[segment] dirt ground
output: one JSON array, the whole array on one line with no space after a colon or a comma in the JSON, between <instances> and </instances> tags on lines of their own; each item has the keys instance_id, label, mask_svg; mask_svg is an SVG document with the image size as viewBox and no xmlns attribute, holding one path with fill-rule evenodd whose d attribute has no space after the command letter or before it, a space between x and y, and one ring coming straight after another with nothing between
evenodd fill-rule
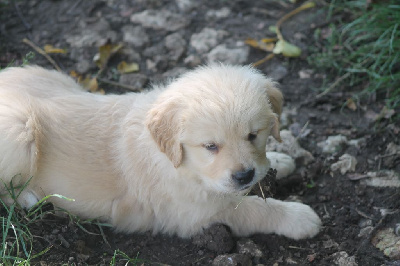
<instances>
[{"instance_id":1,"label":"dirt ground","mask_svg":"<svg viewBox=\"0 0 400 266\"><path fill-rule=\"evenodd\" d=\"M300 145L313 154L314 160L308 164L297 160L297 171L287 178L276 182L274 198L299 200L313 207L323 220L323 230L313 239L297 241L274 235L256 235L246 238L235 238L226 226L214 225L203 234L187 240L164 235L138 234L118 234L104 227L105 241L96 225L83 225L90 233L86 232L68 219L51 217L31 227L34 238L34 251L38 252L50 246L50 250L33 262L38 265L83 264L96 265L109 264L117 248L132 258L138 257L138 264L207 265L400 265L400 241L397 235L387 249L379 244L379 234L385 230L392 232L400 221L400 197L398 181L375 184L371 172L390 170L400 173L399 138L400 125L391 121L390 112L376 120L384 106L381 95L359 102L355 111L344 104L358 88L341 85L325 96L316 97L328 74L311 68L306 61L311 51L322 48L323 34L330 34L322 2L315 8L298 14L283 25L282 31L286 39L302 48L304 52L300 58L290 59L278 56L258 68L279 81L285 97L286 128L298 137ZM74 70L83 74L96 73L97 69L93 59L99 46L108 41L114 43L125 42L124 51L112 58L103 74L102 79L143 87L210 60L217 60L240 64L251 63L265 56L264 52L247 47L243 42L249 37L257 39L274 36L267 28L296 6L287 1L264 0L199 1L191 0L136 0L72 1L30 0L2 5L0 11L0 63L3 68L11 62L19 66L23 58L32 48L20 41L26 37L41 47L47 44L68 49L68 53L52 55L58 65L67 73ZM331 167L344 153L354 156L357 161L356 170L342 174L338 171L332 171ZM339 134L355 142L343 142L332 153L325 153L317 143ZM139 63L139 73L119 75L115 66L122 60ZM51 68L51 64L39 53L29 62ZM123 93L127 90L104 83L99 84L107 92ZM116 264L125 264L123 256L118 254ZM315 29L321 30L322 37L315 37ZM148 18L155 14L153 20Z\"/></svg>"}]
</instances>

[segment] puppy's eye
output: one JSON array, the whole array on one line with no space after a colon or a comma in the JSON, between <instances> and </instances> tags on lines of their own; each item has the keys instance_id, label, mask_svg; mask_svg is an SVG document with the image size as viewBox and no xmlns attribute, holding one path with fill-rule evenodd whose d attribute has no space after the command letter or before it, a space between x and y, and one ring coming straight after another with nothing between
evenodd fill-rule
<instances>
[{"instance_id":1,"label":"puppy's eye","mask_svg":"<svg viewBox=\"0 0 400 266\"><path fill-rule=\"evenodd\" d=\"M213 152L217 152L218 150L218 146L214 143L208 143L203 146L208 150Z\"/></svg>"},{"instance_id":2,"label":"puppy's eye","mask_svg":"<svg viewBox=\"0 0 400 266\"><path fill-rule=\"evenodd\" d=\"M253 132L251 133L249 133L248 138L249 141L252 141L256 139L257 137L257 133Z\"/></svg>"}]
</instances>

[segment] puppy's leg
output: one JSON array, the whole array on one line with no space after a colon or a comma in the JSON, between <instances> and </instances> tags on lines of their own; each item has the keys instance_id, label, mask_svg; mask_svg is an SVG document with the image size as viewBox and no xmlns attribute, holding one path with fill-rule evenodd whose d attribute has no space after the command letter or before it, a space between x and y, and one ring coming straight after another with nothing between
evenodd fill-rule
<instances>
[{"instance_id":1,"label":"puppy's leg","mask_svg":"<svg viewBox=\"0 0 400 266\"><path fill-rule=\"evenodd\" d=\"M266 201L256 196L249 196L243 198L237 207L232 205L226 211L222 216L222 223L229 225L234 233L239 236L245 236L256 233L274 233L294 239L301 239L311 237L318 233L321 225L321 221L315 212L308 206L301 203L293 202L285 202L269 198Z\"/></svg>"},{"instance_id":2,"label":"puppy's leg","mask_svg":"<svg viewBox=\"0 0 400 266\"><path fill-rule=\"evenodd\" d=\"M33 114L28 110L27 105L18 100L14 97L8 94L0 94L0 195L3 200L9 203L13 202L6 187L11 185L11 181L14 186L21 186L25 184L34 173L36 168L37 154L37 123ZM17 196L19 193L18 202L24 207L31 207L37 200L33 193L27 188L20 193L17 189L15 193Z\"/></svg>"}]
</instances>

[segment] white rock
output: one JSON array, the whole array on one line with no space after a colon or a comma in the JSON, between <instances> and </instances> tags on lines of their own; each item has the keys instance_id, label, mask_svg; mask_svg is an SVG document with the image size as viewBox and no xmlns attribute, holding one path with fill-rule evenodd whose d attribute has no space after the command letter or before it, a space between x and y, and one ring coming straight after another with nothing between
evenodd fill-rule
<instances>
[{"instance_id":1,"label":"white rock","mask_svg":"<svg viewBox=\"0 0 400 266\"><path fill-rule=\"evenodd\" d=\"M171 12L167 10L145 10L145 11L138 13L133 14L130 18L132 22L141 24L143 27L159 30L175 31L182 28L186 27L190 21L185 17L181 15Z\"/></svg>"},{"instance_id":2,"label":"white rock","mask_svg":"<svg viewBox=\"0 0 400 266\"><path fill-rule=\"evenodd\" d=\"M249 53L249 47L246 46L233 48L229 48L224 44L222 44L217 46L213 49L210 52L207 56L208 61L211 62L218 62L232 64L242 64L246 63Z\"/></svg>"},{"instance_id":3,"label":"white rock","mask_svg":"<svg viewBox=\"0 0 400 266\"><path fill-rule=\"evenodd\" d=\"M140 26L137 26L127 25L121 28L121 29L123 36L124 43L125 42L131 44L135 47L141 47L148 43L149 43L149 38L147 34L144 29Z\"/></svg>"},{"instance_id":4,"label":"white rock","mask_svg":"<svg viewBox=\"0 0 400 266\"><path fill-rule=\"evenodd\" d=\"M350 256L344 251L339 251L341 252L337 252L331 255L333 257L333 261L336 265L343 266L358 266L358 265L355 259L355 256Z\"/></svg>"},{"instance_id":5,"label":"white rock","mask_svg":"<svg viewBox=\"0 0 400 266\"><path fill-rule=\"evenodd\" d=\"M204 53L215 47L224 37L228 35L229 34L225 31L221 30L217 30L210 28L205 28L203 29L198 33L192 35L190 41L190 45L199 53Z\"/></svg>"},{"instance_id":6,"label":"white rock","mask_svg":"<svg viewBox=\"0 0 400 266\"><path fill-rule=\"evenodd\" d=\"M66 35L65 38L66 42L70 44L72 48L75 47L79 48L83 47L100 46L105 44L109 40L114 43L117 39L117 33L111 29L110 24L104 19L102 18L97 21L93 23L82 23L77 29L71 33Z\"/></svg>"},{"instance_id":7,"label":"white rock","mask_svg":"<svg viewBox=\"0 0 400 266\"><path fill-rule=\"evenodd\" d=\"M343 154L340 158L339 156L339 161L331 165L331 170L334 171L340 170L340 173L343 175L348 172L350 171L354 172L357 162L356 158L348 154Z\"/></svg>"},{"instance_id":8,"label":"white rock","mask_svg":"<svg viewBox=\"0 0 400 266\"><path fill-rule=\"evenodd\" d=\"M280 135L282 140L281 144L272 137L268 138L266 149L268 152L273 151L279 152L287 154L295 160L299 164L303 165L307 165L312 162L314 158L310 152L302 148L298 143L296 139L289 130L281 130Z\"/></svg>"},{"instance_id":9,"label":"white rock","mask_svg":"<svg viewBox=\"0 0 400 266\"><path fill-rule=\"evenodd\" d=\"M368 186L379 187L400 187L400 177L398 173L394 171L390 170L381 170L383 171L375 172L368 172L367 175L370 178L366 180L365 181Z\"/></svg>"},{"instance_id":10,"label":"white rock","mask_svg":"<svg viewBox=\"0 0 400 266\"><path fill-rule=\"evenodd\" d=\"M373 245L384 253L385 255L394 260L400 260L400 236L396 235L393 228L384 228L386 229L379 230L376 234L372 239L371 241Z\"/></svg>"},{"instance_id":11,"label":"white rock","mask_svg":"<svg viewBox=\"0 0 400 266\"><path fill-rule=\"evenodd\" d=\"M271 164L270 167L277 170L276 179L281 179L285 177L286 177L294 172L296 166L294 161L293 158L286 154L277 152L266 152L266 156L269 160Z\"/></svg>"},{"instance_id":12,"label":"white rock","mask_svg":"<svg viewBox=\"0 0 400 266\"><path fill-rule=\"evenodd\" d=\"M337 136L330 136L324 141L318 143L317 145L321 148L324 153L332 153L337 152L341 144L346 143L347 143L347 139L345 136L339 135L335 135Z\"/></svg>"},{"instance_id":13,"label":"white rock","mask_svg":"<svg viewBox=\"0 0 400 266\"><path fill-rule=\"evenodd\" d=\"M198 2L195 0L175 0L175 2L180 10L184 12L188 12L192 10L198 6L199 2Z\"/></svg>"},{"instance_id":14,"label":"white rock","mask_svg":"<svg viewBox=\"0 0 400 266\"><path fill-rule=\"evenodd\" d=\"M211 19L216 19L227 18L231 14L231 10L227 7L223 7L223 8L216 10L211 10L207 11L206 16L206 18Z\"/></svg>"},{"instance_id":15,"label":"white rock","mask_svg":"<svg viewBox=\"0 0 400 266\"><path fill-rule=\"evenodd\" d=\"M177 60L185 53L187 45L187 43L180 33L176 32L166 36L165 41L165 47L170 51L169 56L170 60Z\"/></svg>"}]
</instances>

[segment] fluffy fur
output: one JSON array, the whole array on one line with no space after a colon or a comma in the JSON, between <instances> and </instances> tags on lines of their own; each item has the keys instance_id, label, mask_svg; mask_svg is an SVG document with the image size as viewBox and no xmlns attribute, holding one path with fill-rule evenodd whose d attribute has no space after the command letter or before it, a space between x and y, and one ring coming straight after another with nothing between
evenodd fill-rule
<instances>
[{"instance_id":1,"label":"fluffy fur","mask_svg":"<svg viewBox=\"0 0 400 266\"><path fill-rule=\"evenodd\" d=\"M271 165L265 155L266 140L270 134L279 140L279 117L282 107L282 95L273 82L251 67L212 65L191 71L166 86L155 87L147 93L119 95L96 95L84 91L70 78L63 74L38 67L9 68L0 72L0 171L2 199L10 203L5 187L12 180L14 185L22 184L33 177L17 199L22 206L31 207L38 199L51 194L58 194L76 200L72 202L53 197L49 198L54 204L84 218L98 218L110 223L118 230L128 232L152 230L187 237L200 232L204 228L214 223L226 223L236 235L243 236L255 233L277 233L296 239L314 236L319 231L320 219L310 207L301 203L285 202L273 199L264 200L255 196L243 196L251 187L265 176Z\"/></svg>"}]
</instances>

